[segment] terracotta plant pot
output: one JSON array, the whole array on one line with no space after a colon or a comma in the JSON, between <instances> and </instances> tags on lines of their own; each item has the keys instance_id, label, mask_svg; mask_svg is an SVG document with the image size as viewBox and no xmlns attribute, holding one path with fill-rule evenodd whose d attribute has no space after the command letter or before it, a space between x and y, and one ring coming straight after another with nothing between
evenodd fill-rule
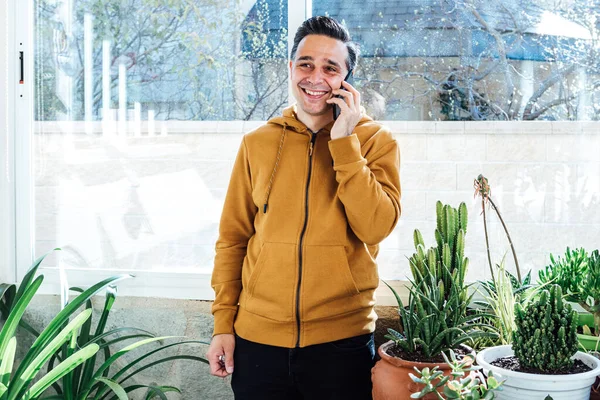
<instances>
[{"instance_id":1,"label":"terracotta plant pot","mask_svg":"<svg viewBox=\"0 0 600 400\"><path fill-rule=\"evenodd\" d=\"M420 392L422 386L412 381L409 375L411 373L416 374L414 366L421 370L426 367L431 369L438 366L440 370L444 372L444 375L448 375L451 371L450 367L444 363L440 364L430 363L414 362L391 356L386 351L394 345L394 341L389 341L378 347L378 353L381 358L375 365L372 370L371 377L373 385L372 395L374 400L410 400L411 394ZM428 400L434 400L438 398L432 393L425 396L423 399Z\"/></svg>"}]
</instances>

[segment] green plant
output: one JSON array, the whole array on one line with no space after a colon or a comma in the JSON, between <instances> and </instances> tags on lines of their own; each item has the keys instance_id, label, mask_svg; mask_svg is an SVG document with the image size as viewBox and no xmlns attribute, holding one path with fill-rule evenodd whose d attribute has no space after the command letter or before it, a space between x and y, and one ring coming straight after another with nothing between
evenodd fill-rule
<instances>
[{"instance_id":1,"label":"green plant","mask_svg":"<svg viewBox=\"0 0 600 400\"><path fill-rule=\"evenodd\" d=\"M450 350L450 359L443 353L446 364L452 369L450 375L443 375L443 372L439 370L437 366L430 370L427 367L420 370L415 367L415 371L419 374L419 377L409 374L413 381L424 386L421 392L412 394L410 398L422 398L428 394L434 393L439 400L450 399L473 400L478 400L483 399L488 400L495 399L495 390L502 390L501 386L503 382L498 382L494 376L492 371L489 372L487 379L480 371L482 367L470 365L472 363L465 359L458 361L454 352ZM445 398L439 393L439 389L442 389L442 393L446 396Z\"/></svg>"},{"instance_id":2,"label":"green plant","mask_svg":"<svg viewBox=\"0 0 600 400\"><path fill-rule=\"evenodd\" d=\"M69 320L78 310L80 305L88 298L111 283L125 278L127 276L118 276L106 279L87 290L69 305L59 312L39 335L27 352L17 368L13 367L17 341L15 336L17 328L21 323L24 312L41 285L44 279L43 275L35 277L38 268L46 255L36 260L25 275L18 287L10 284L3 286L2 294L6 320L0 334L0 400L22 400L37 399L48 387L91 357L99 350L99 346L93 342L82 348L75 349L55 367L34 384L31 384L43 367L57 350L66 343L72 343L82 325L91 317L91 310L85 310L79 313L70 321Z\"/></svg>"},{"instance_id":3,"label":"green plant","mask_svg":"<svg viewBox=\"0 0 600 400\"><path fill-rule=\"evenodd\" d=\"M531 275L530 270L520 285L517 279L505 269L505 261L503 257L501 262L497 267L497 273L491 281L480 282L482 290L480 293L484 296L484 301L475 301L474 303L479 306L485 311L494 315L490 320L491 324L495 329L498 334L499 344L505 345L512 342L513 333L516 329L515 320L515 306L518 302L522 306L526 306L538 290L530 284Z\"/></svg>"},{"instance_id":4,"label":"green plant","mask_svg":"<svg viewBox=\"0 0 600 400\"><path fill-rule=\"evenodd\" d=\"M549 290L544 289L538 299L530 303L524 309L520 304L516 305L515 313L516 329L513 335L513 341L512 348L522 367L531 368L548 373L556 373L570 368L573 364L572 356L577 352L578 342L576 331L577 323L577 315L570 305L562 300L562 288L558 285L551 285Z\"/></svg>"},{"instance_id":5,"label":"green plant","mask_svg":"<svg viewBox=\"0 0 600 400\"><path fill-rule=\"evenodd\" d=\"M567 247L564 259L559 256L556 260L552 254L550 256L551 263L539 272L539 280L543 283L554 283L559 285L565 293L565 300L577 303L587 311L594 315L595 334L600 336L600 254L599 250L594 250L589 256L583 248L574 250Z\"/></svg>"},{"instance_id":6,"label":"green plant","mask_svg":"<svg viewBox=\"0 0 600 400\"><path fill-rule=\"evenodd\" d=\"M522 281L520 269L514 245L505 223L498 208L491 197L491 188L487 179L481 174L474 180L475 196L479 195L481 198L482 213L484 225L484 230L486 242L486 246L488 261L492 279L494 279L494 272L491 259L487 227L486 208L486 204L489 204L496 213L502 225L510 245L514 260L517 274L517 279L520 287Z\"/></svg>"},{"instance_id":7,"label":"green plant","mask_svg":"<svg viewBox=\"0 0 600 400\"><path fill-rule=\"evenodd\" d=\"M464 302L467 297L467 292L464 288L464 279L468 268L469 260L464 255L465 238L468 218L466 204L462 202L457 209L445 204L444 206L439 200L436 204L436 228L434 233L437 246L426 249L422 235L417 228L414 232L413 238L416 252L409 258L409 262L413 279L418 286L426 290L431 283L423 280L428 276L432 277L435 281L435 285L441 284L444 288L442 292L444 299L448 299L452 293L456 292L460 296L460 300Z\"/></svg>"},{"instance_id":8,"label":"green plant","mask_svg":"<svg viewBox=\"0 0 600 400\"><path fill-rule=\"evenodd\" d=\"M103 308L95 330L91 328L93 326L91 317L82 328L76 342L70 346L82 347L90 343L97 343L101 351L100 356L96 355L63 377L61 383L53 385L57 394L46 399L82 400L90 398L97 399L105 399L112 395L119 399L128 399L127 394L135 390L142 389L147 389L147 398L160 397L167 392L181 392L178 387L137 384L129 381L143 371L156 365L177 360L188 360L208 363L206 359L200 357L184 354L162 357L147 363L149 358L173 349L173 347L191 344L209 344L201 341L181 341L164 345L151 351L146 352L120 369L116 364L118 359L127 353L142 346L155 342L161 342L172 337L156 337L150 332L135 327L122 327L106 330L106 326L109 315L116 298L116 287L110 285L106 291L106 296ZM54 362L68 356L72 350L67 346L63 346L61 350L50 360L49 369L51 369ZM111 347L125 341L141 339L112 354ZM86 303L86 309L92 311L92 304L89 299ZM70 288L74 291L82 293L82 288Z\"/></svg>"},{"instance_id":9,"label":"green plant","mask_svg":"<svg viewBox=\"0 0 600 400\"><path fill-rule=\"evenodd\" d=\"M474 314L468 315L467 310L473 295L468 292L469 285L465 285L464 281L468 266L468 258L464 257L464 250L467 215L466 205L462 202L457 210L438 201L436 205L437 225L435 232L437 247L432 247L426 250L421 233L415 229L414 238L416 252L409 259L413 277L410 281L408 304L406 308L397 293L390 287L398 302L401 332L389 328L386 337L394 341L398 347L408 353L420 353L429 359L438 356L441 352L456 348L461 344L479 337L492 337L493 333L480 331L482 324L476 323L482 316Z\"/></svg>"},{"instance_id":10,"label":"green plant","mask_svg":"<svg viewBox=\"0 0 600 400\"><path fill-rule=\"evenodd\" d=\"M125 327L105 331L106 323L116 295L116 288L113 284L132 275L121 275L108 278L87 289L71 288L79 294L66 304L40 334L22 319L23 313L44 279L43 275L35 276L45 255L37 260L29 270L18 287L6 284L2 286L3 314L7 319L0 335L0 400L37 399L51 387L55 390L56 395L47 395L43 399L85 400L92 399L97 400L106 398L128 400L127 393L142 388L147 388L146 399L157 397L166 399L165 393L171 391L180 392L177 387L133 384L124 387L124 383L142 371L155 365L169 361L185 359L207 363L203 358L183 354L159 358L142 365L149 357L174 346L203 342L187 341L168 344L147 352L114 372L115 361L125 354L146 344L162 341L171 337L155 337L151 333L137 328ZM37 338L11 377L16 343L15 332L19 324ZM91 298L106 287L106 299L96 329L92 331L92 305ZM113 354L109 346L128 340L144 338L125 347ZM29 388L32 381L47 362L49 372ZM69 323L70 317L83 308L85 308ZM118 336L126 332L133 332L129 335ZM104 358L97 360L98 353Z\"/></svg>"},{"instance_id":11,"label":"green plant","mask_svg":"<svg viewBox=\"0 0 600 400\"><path fill-rule=\"evenodd\" d=\"M568 301L578 302L587 272L588 253L583 248L572 250L567 247L564 257L558 256L556 259L553 254L550 254L550 264L545 266L545 268L539 271L539 281L542 283L551 283L559 285L563 291Z\"/></svg>"}]
</instances>

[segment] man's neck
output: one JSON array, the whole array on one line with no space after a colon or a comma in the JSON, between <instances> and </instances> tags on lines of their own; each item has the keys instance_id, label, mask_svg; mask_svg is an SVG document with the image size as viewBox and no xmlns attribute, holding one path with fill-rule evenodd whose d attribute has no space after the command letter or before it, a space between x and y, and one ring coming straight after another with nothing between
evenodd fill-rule
<instances>
[{"instance_id":1,"label":"man's neck","mask_svg":"<svg viewBox=\"0 0 600 400\"><path fill-rule=\"evenodd\" d=\"M298 120L304 124L312 132L317 132L334 120L331 113L326 113L322 115L312 115L308 114L303 111L298 107L296 114Z\"/></svg>"}]
</instances>

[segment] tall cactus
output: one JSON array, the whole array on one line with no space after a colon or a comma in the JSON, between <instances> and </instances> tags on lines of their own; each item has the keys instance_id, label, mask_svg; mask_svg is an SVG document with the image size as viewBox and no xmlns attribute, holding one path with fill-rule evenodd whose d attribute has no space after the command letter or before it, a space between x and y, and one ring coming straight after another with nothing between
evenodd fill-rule
<instances>
[{"instance_id":1,"label":"tall cactus","mask_svg":"<svg viewBox=\"0 0 600 400\"><path fill-rule=\"evenodd\" d=\"M577 324L577 315L569 303L564 303L562 296L562 291L559 285L552 284L549 291L545 289L538 300L530 303L525 309L518 303L515 308L515 317L516 329L513 333L513 350L520 363L524 367L537 369L542 372L553 373L564 372L574 364L571 358L577 351L578 341L576 332Z\"/></svg>"},{"instance_id":2,"label":"tall cactus","mask_svg":"<svg viewBox=\"0 0 600 400\"><path fill-rule=\"evenodd\" d=\"M413 237L416 252L409 258L412 275L409 290L409 300L406 306L394 291L398 303L401 326L401 333L390 328L386 337L394 341L400 348L409 353L419 352L429 360L450 349L455 349L461 344L479 338L495 339L497 335L481 329L483 325L479 320L481 315L467 315L467 308L474 294L469 295L468 286L463 283L468 266L468 258L464 257L465 239L467 224L467 209L465 204L461 203L457 210L438 201L436 205L436 222L435 237L437 245L427 249L420 231L415 229Z\"/></svg>"},{"instance_id":3,"label":"tall cactus","mask_svg":"<svg viewBox=\"0 0 600 400\"><path fill-rule=\"evenodd\" d=\"M445 293L447 298L452 291L451 286L456 285L461 289L464 285L464 280L468 267L469 260L464 256L465 238L468 217L466 203L461 203L457 209L437 201L436 206L436 222L435 237L437 245L426 250L423 237L419 230L415 230L413 237L416 252L409 258L413 281L421 285L427 285L430 280L443 285ZM465 296L461 296L461 300L466 300L466 290Z\"/></svg>"}]
</instances>

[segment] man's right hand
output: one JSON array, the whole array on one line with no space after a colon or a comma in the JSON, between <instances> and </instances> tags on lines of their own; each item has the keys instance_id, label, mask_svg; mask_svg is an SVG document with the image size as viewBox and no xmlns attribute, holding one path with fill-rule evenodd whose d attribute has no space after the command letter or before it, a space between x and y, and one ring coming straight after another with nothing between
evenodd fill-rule
<instances>
[{"instance_id":1,"label":"man's right hand","mask_svg":"<svg viewBox=\"0 0 600 400\"><path fill-rule=\"evenodd\" d=\"M233 373L234 367L234 361L233 357L235 345L235 336L232 334L220 334L213 337L206 355L208 359L210 367L210 373L215 376L225 377Z\"/></svg>"}]
</instances>

